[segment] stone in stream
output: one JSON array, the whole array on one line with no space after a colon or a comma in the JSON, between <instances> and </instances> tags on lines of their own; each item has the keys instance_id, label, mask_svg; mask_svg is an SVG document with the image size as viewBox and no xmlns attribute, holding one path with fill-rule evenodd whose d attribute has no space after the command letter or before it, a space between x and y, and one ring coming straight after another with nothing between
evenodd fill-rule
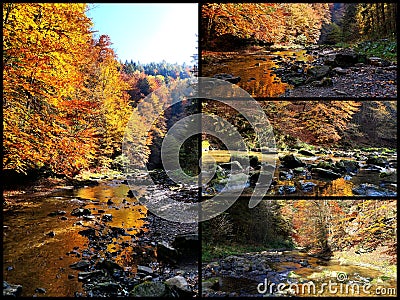
<instances>
[{"instance_id":1,"label":"stone in stream","mask_svg":"<svg viewBox=\"0 0 400 300\"><path fill-rule=\"evenodd\" d=\"M129 295L132 297L140 297L144 298L151 297L169 297L173 296L171 292L167 286L164 283L160 282L153 282L147 281L135 286L130 292Z\"/></svg>"},{"instance_id":2,"label":"stone in stream","mask_svg":"<svg viewBox=\"0 0 400 300\"><path fill-rule=\"evenodd\" d=\"M114 282L107 281L105 282L97 282L93 284L92 290L97 291L101 291L109 293L114 293L121 289L121 286L118 284Z\"/></svg>"},{"instance_id":3,"label":"stone in stream","mask_svg":"<svg viewBox=\"0 0 400 300\"><path fill-rule=\"evenodd\" d=\"M167 285L178 290L178 292L183 293L188 293L188 294L192 293L191 288L190 290L189 285L185 278L182 276L178 275L178 276L173 277L166 280L165 283Z\"/></svg>"},{"instance_id":4,"label":"stone in stream","mask_svg":"<svg viewBox=\"0 0 400 300\"><path fill-rule=\"evenodd\" d=\"M296 191L296 187L294 186L284 185L286 186L281 186L278 191L279 194L281 195L295 193Z\"/></svg>"},{"instance_id":5,"label":"stone in stream","mask_svg":"<svg viewBox=\"0 0 400 300\"><path fill-rule=\"evenodd\" d=\"M330 70L330 67L325 65L321 66L315 66L309 69L308 68L307 75L309 75L314 79L321 79L325 77L329 74Z\"/></svg>"},{"instance_id":6,"label":"stone in stream","mask_svg":"<svg viewBox=\"0 0 400 300\"><path fill-rule=\"evenodd\" d=\"M299 182L301 190L308 192L312 191L313 189L316 185L315 183L311 182L306 182L302 180L299 181Z\"/></svg>"},{"instance_id":7,"label":"stone in stream","mask_svg":"<svg viewBox=\"0 0 400 300\"><path fill-rule=\"evenodd\" d=\"M48 216L64 215L66 214L66 211L58 210L59 211L54 211L49 213Z\"/></svg>"},{"instance_id":8,"label":"stone in stream","mask_svg":"<svg viewBox=\"0 0 400 300\"><path fill-rule=\"evenodd\" d=\"M80 234L80 235L92 238L92 237L96 236L96 230L93 228L87 228L89 229L82 230L77 233Z\"/></svg>"},{"instance_id":9,"label":"stone in stream","mask_svg":"<svg viewBox=\"0 0 400 300\"><path fill-rule=\"evenodd\" d=\"M92 271L84 272L79 272L78 275L78 281L85 281L90 278L91 278L96 275L99 275L103 273L101 270L96 270Z\"/></svg>"},{"instance_id":10,"label":"stone in stream","mask_svg":"<svg viewBox=\"0 0 400 300\"><path fill-rule=\"evenodd\" d=\"M76 208L72 210L71 215L74 216L84 216L91 215L91 210L87 208Z\"/></svg>"},{"instance_id":11,"label":"stone in stream","mask_svg":"<svg viewBox=\"0 0 400 300\"><path fill-rule=\"evenodd\" d=\"M22 286L20 285L9 284L8 282L4 281L3 282L3 296L12 297L18 297L21 295L22 291Z\"/></svg>"},{"instance_id":12,"label":"stone in stream","mask_svg":"<svg viewBox=\"0 0 400 300\"><path fill-rule=\"evenodd\" d=\"M305 172L305 168L303 167L298 167L293 169L294 173L299 174L300 174Z\"/></svg>"},{"instance_id":13,"label":"stone in stream","mask_svg":"<svg viewBox=\"0 0 400 300\"><path fill-rule=\"evenodd\" d=\"M340 67L336 67L331 71L333 71L337 74L339 75L343 75L347 74L348 71Z\"/></svg>"},{"instance_id":14,"label":"stone in stream","mask_svg":"<svg viewBox=\"0 0 400 300\"><path fill-rule=\"evenodd\" d=\"M388 163L388 162L385 158L377 156L370 156L366 161L367 164L380 166L381 167L385 167Z\"/></svg>"},{"instance_id":15,"label":"stone in stream","mask_svg":"<svg viewBox=\"0 0 400 300\"><path fill-rule=\"evenodd\" d=\"M111 272L115 270L123 270L123 267L121 266L117 263L109 259L105 259L101 261L100 260L97 264L96 262L96 268L103 269L104 269Z\"/></svg>"},{"instance_id":16,"label":"stone in stream","mask_svg":"<svg viewBox=\"0 0 400 300\"><path fill-rule=\"evenodd\" d=\"M339 169L344 172L351 173L356 173L360 167L358 162L357 161L347 160L340 160L335 163L335 167Z\"/></svg>"},{"instance_id":17,"label":"stone in stream","mask_svg":"<svg viewBox=\"0 0 400 300\"><path fill-rule=\"evenodd\" d=\"M291 169L293 168L302 167L306 165L306 164L292 154L288 154L290 155L286 155L280 158L279 158L283 167Z\"/></svg>"},{"instance_id":18,"label":"stone in stream","mask_svg":"<svg viewBox=\"0 0 400 300\"><path fill-rule=\"evenodd\" d=\"M280 180L290 180L292 179L294 175L293 176L293 171L291 170L288 171L290 172L283 171L279 171L279 176Z\"/></svg>"},{"instance_id":19,"label":"stone in stream","mask_svg":"<svg viewBox=\"0 0 400 300\"><path fill-rule=\"evenodd\" d=\"M88 260L82 260L80 261L79 261L70 265L70 268L74 269L83 270L88 268L91 264Z\"/></svg>"},{"instance_id":20,"label":"stone in stream","mask_svg":"<svg viewBox=\"0 0 400 300\"><path fill-rule=\"evenodd\" d=\"M111 215L113 214L104 214L101 219L102 221L107 222L112 221L113 216Z\"/></svg>"},{"instance_id":21,"label":"stone in stream","mask_svg":"<svg viewBox=\"0 0 400 300\"><path fill-rule=\"evenodd\" d=\"M314 156L316 155L312 152L308 150L304 149L300 149L299 151L298 149L298 153L303 155L306 156Z\"/></svg>"},{"instance_id":22,"label":"stone in stream","mask_svg":"<svg viewBox=\"0 0 400 300\"><path fill-rule=\"evenodd\" d=\"M333 171L321 168L313 168L312 171L313 173L317 173L320 177L330 179L337 179L341 177L341 174L333 172Z\"/></svg>"}]
</instances>

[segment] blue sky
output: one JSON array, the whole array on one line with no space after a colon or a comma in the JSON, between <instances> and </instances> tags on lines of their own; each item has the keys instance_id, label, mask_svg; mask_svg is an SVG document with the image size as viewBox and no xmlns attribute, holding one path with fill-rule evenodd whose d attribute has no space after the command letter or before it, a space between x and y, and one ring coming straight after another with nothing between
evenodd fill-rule
<instances>
[{"instance_id":1,"label":"blue sky","mask_svg":"<svg viewBox=\"0 0 400 300\"><path fill-rule=\"evenodd\" d=\"M198 7L196 3L170 4L139 4L135 3L105 4L95 3L89 5L89 10L87 14L92 20L94 25L92 29L97 31L96 36L103 34L109 35L113 44L112 47L115 51L119 59L124 63L125 60L144 63L166 61L172 63L176 62L180 64L184 63L191 64L192 58L190 56L197 52L198 14Z\"/></svg>"}]
</instances>

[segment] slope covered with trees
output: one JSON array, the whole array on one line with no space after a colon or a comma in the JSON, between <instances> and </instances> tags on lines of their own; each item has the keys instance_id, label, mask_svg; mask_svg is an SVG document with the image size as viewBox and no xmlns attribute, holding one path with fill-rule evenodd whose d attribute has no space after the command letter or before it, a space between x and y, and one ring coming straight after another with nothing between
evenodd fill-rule
<instances>
[{"instance_id":1,"label":"slope covered with trees","mask_svg":"<svg viewBox=\"0 0 400 300\"><path fill-rule=\"evenodd\" d=\"M397 245L396 232L397 228L396 215L396 200L264 200L256 207L251 209L247 207L248 203L244 199L234 204L225 214L203 224L203 238L205 242L205 248L206 255L218 255L218 246L241 245L244 239L248 245L257 246L261 249L270 248L284 248L289 249L294 246L302 247L309 253L329 257L336 251L342 252L352 250L361 253L369 253L377 250L382 251L390 257L392 263L396 262L396 250Z\"/></svg>"},{"instance_id":2,"label":"slope covered with trees","mask_svg":"<svg viewBox=\"0 0 400 300\"><path fill-rule=\"evenodd\" d=\"M320 30L323 24L329 21L329 8L328 4L320 3L296 3L292 4L286 3L215 3L211 4L203 4L202 11L201 29L204 34L202 44L206 48L218 48L227 40L235 41L242 40L264 44L285 43L289 43L312 44L318 41L320 34Z\"/></svg>"}]
</instances>

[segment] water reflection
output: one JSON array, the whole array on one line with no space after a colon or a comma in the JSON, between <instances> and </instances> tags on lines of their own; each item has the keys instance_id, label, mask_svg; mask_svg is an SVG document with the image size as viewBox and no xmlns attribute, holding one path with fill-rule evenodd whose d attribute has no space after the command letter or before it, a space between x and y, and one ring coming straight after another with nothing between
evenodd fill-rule
<instances>
[{"instance_id":1,"label":"water reflection","mask_svg":"<svg viewBox=\"0 0 400 300\"><path fill-rule=\"evenodd\" d=\"M112 214L112 220L106 225L122 228L129 234L134 235L148 230L146 221L147 209L138 203L136 199L126 197L129 187L122 184L115 184L111 183L90 187L86 187L75 190L63 190L52 196L38 197L30 200L30 202L17 212L11 211L3 212L3 225L5 226L3 236L3 279L12 284L19 284L23 286L22 296L31 296L35 294L35 289L40 287L46 290L46 296L58 296L73 297L75 292L82 292L82 284L77 279L79 271L72 269L68 266L79 260L78 256L67 254L73 250L82 253L88 246L88 238L77 233L85 228L74 223L81 221L83 225L93 227L103 214ZM136 238L127 235L114 238L108 246L107 250L122 266L129 267L135 272L137 263L146 258L142 254L144 248L135 244ZM72 210L83 205L87 208L91 209L94 220L69 215ZM66 211L64 216L49 216L48 213L61 210ZM51 231L55 233L54 238L47 235ZM128 247L123 247L124 243L130 243ZM103 253L98 253L103 257Z\"/></svg>"},{"instance_id":2,"label":"water reflection","mask_svg":"<svg viewBox=\"0 0 400 300\"><path fill-rule=\"evenodd\" d=\"M328 179L322 178L315 174L308 172L303 172L294 175L289 179L284 179L280 176L281 168L279 168L280 162L278 158L275 163L276 167L274 172L273 183L268 190L267 195L305 196L355 196L353 189L361 184L368 183L380 187L382 178L379 177L379 172L364 169L360 169L357 173L352 176L347 175L337 179ZM203 169L207 168L211 169L213 164L218 164L230 162L231 156L239 157L244 154L236 153L231 153L226 150L211 150L202 154ZM214 186L216 178L211 183L208 176L204 176L204 190L203 195L208 196L214 196L218 190L218 186ZM346 160L349 157L338 157L319 155L309 158L301 158L308 164L316 164L321 160L330 158L334 161ZM260 152L249 152L248 156L257 156L259 161L263 161L268 164L272 164L272 160L276 157L275 155L263 154ZM253 187L245 188L241 196L251 196L253 191ZM308 184L307 188L303 187Z\"/></svg>"},{"instance_id":3,"label":"water reflection","mask_svg":"<svg viewBox=\"0 0 400 300\"><path fill-rule=\"evenodd\" d=\"M273 70L278 67L277 62L281 60L294 60L306 62L313 60L312 56L306 54L306 50L292 50L290 51L279 51L271 53L268 50L263 53L249 54L230 54L227 59L225 59L217 63L207 62L207 59L202 65L202 75L205 77L212 77L216 74L221 73L226 73L241 77L241 80L238 84L241 88L245 90L253 97L275 97L283 95L287 89L292 87L290 85L281 81L281 79L274 74ZM224 55L224 53L219 53L220 55Z\"/></svg>"}]
</instances>

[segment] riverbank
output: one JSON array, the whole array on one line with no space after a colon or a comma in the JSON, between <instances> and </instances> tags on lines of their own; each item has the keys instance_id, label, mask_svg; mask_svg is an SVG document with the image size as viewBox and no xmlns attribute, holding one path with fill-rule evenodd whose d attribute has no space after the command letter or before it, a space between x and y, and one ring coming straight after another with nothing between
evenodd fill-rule
<instances>
[{"instance_id":1,"label":"riverbank","mask_svg":"<svg viewBox=\"0 0 400 300\"><path fill-rule=\"evenodd\" d=\"M320 97L339 98L359 98L364 97L397 98L397 66L396 59L389 60L374 55L370 52L351 48L342 48L320 45L306 47L252 47L245 50L226 52L220 52L202 51L202 64L203 76L216 77L225 74L240 79L237 84L255 98L276 97L300 97L315 98Z\"/></svg>"}]
</instances>

